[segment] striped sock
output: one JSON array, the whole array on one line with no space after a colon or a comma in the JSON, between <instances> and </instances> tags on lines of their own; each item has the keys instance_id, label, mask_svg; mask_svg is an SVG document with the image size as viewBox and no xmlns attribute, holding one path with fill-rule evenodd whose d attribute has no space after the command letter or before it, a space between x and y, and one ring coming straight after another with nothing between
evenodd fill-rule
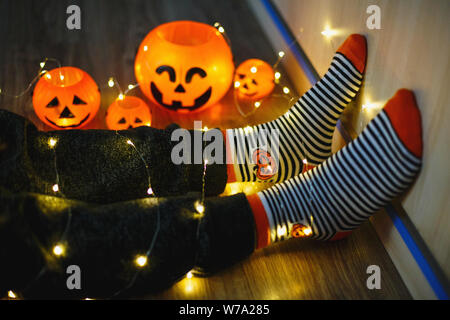
<instances>
[{"instance_id":1,"label":"striped sock","mask_svg":"<svg viewBox=\"0 0 450 320\"><path fill-rule=\"evenodd\" d=\"M421 166L422 148L421 117L412 92L402 89L387 103L382 111L368 124L359 137L332 156L321 165L307 172L259 193L248 197L256 221L258 240L258 247L264 247L270 243L294 237L308 236L324 240L339 238L357 227L411 185Z\"/></svg>"},{"instance_id":2,"label":"striped sock","mask_svg":"<svg viewBox=\"0 0 450 320\"><path fill-rule=\"evenodd\" d=\"M236 129L227 129L226 134L228 173L228 182L241 181L262 181L279 182L297 175L309 169L305 164L315 166L321 163L331 155L331 143L336 124L341 114L347 105L356 95L361 85L366 59L366 42L364 36L353 34L345 41L337 51L325 76L298 100L284 115L273 121L256 126Z\"/></svg>"}]
</instances>

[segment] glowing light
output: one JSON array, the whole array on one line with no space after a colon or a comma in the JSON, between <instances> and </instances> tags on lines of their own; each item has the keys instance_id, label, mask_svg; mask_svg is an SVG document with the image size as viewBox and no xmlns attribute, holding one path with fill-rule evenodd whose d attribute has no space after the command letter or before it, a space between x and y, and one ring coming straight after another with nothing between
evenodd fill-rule
<instances>
[{"instance_id":1,"label":"glowing light","mask_svg":"<svg viewBox=\"0 0 450 320\"><path fill-rule=\"evenodd\" d=\"M277 80L280 79L281 75L280 72L275 72L274 76L276 80L277 78Z\"/></svg>"},{"instance_id":2,"label":"glowing light","mask_svg":"<svg viewBox=\"0 0 450 320\"><path fill-rule=\"evenodd\" d=\"M288 87L284 87L283 90L283 91L285 94L289 94L290 90Z\"/></svg>"},{"instance_id":3,"label":"glowing light","mask_svg":"<svg viewBox=\"0 0 450 320\"><path fill-rule=\"evenodd\" d=\"M328 26L326 26L324 30L320 33L323 35L327 38L330 38L338 34L337 30L334 30L332 29Z\"/></svg>"},{"instance_id":4,"label":"glowing light","mask_svg":"<svg viewBox=\"0 0 450 320\"><path fill-rule=\"evenodd\" d=\"M248 133L252 132L253 128L249 126L247 126L244 128L244 132L247 133Z\"/></svg>"},{"instance_id":5,"label":"glowing light","mask_svg":"<svg viewBox=\"0 0 450 320\"><path fill-rule=\"evenodd\" d=\"M254 66L253 67L252 66L250 70L252 73L256 73L257 72L257 68Z\"/></svg>"},{"instance_id":6,"label":"glowing light","mask_svg":"<svg viewBox=\"0 0 450 320\"><path fill-rule=\"evenodd\" d=\"M128 139L127 142L127 144L134 146L133 142L132 141Z\"/></svg>"},{"instance_id":7,"label":"glowing light","mask_svg":"<svg viewBox=\"0 0 450 320\"><path fill-rule=\"evenodd\" d=\"M57 139L53 138L51 138L48 140L48 144L50 148L51 148L55 147L57 143Z\"/></svg>"},{"instance_id":8,"label":"glowing light","mask_svg":"<svg viewBox=\"0 0 450 320\"><path fill-rule=\"evenodd\" d=\"M281 237L281 236L285 236L287 233L287 231L286 226L282 226L284 227L278 227L277 231L277 235Z\"/></svg>"},{"instance_id":9,"label":"glowing light","mask_svg":"<svg viewBox=\"0 0 450 320\"><path fill-rule=\"evenodd\" d=\"M95 299L89 298L84 298L85 301L90 301Z\"/></svg>"},{"instance_id":10,"label":"glowing light","mask_svg":"<svg viewBox=\"0 0 450 320\"><path fill-rule=\"evenodd\" d=\"M208 159L205 159L204 161L205 167L208 163Z\"/></svg>"},{"instance_id":11,"label":"glowing light","mask_svg":"<svg viewBox=\"0 0 450 320\"><path fill-rule=\"evenodd\" d=\"M148 51L148 47L146 44L143 48L144 51Z\"/></svg>"},{"instance_id":12,"label":"glowing light","mask_svg":"<svg viewBox=\"0 0 450 320\"><path fill-rule=\"evenodd\" d=\"M129 83L128 88L130 90L134 88L134 85L130 84Z\"/></svg>"},{"instance_id":13,"label":"glowing light","mask_svg":"<svg viewBox=\"0 0 450 320\"><path fill-rule=\"evenodd\" d=\"M222 33L225 31L223 27L221 25L218 29L219 32Z\"/></svg>"},{"instance_id":14,"label":"glowing light","mask_svg":"<svg viewBox=\"0 0 450 320\"><path fill-rule=\"evenodd\" d=\"M214 25L214 27L219 27L220 25L220 23L219 22L215 22Z\"/></svg>"},{"instance_id":15,"label":"glowing light","mask_svg":"<svg viewBox=\"0 0 450 320\"><path fill-rule=\"evenodd\" d=\"M54 184L52 188L52 189L55 193L59 191L59 187L58 184Z\"/></svg>"},{"instance_id":16,"label":"glowing light","mask_svg":"<svg viewBox=\"0 0 450 320\"><path fill-rule=\"evenodd\" d=\"M186 274L186 278L188 279L192 279L193 275L191 271L190 271Z\"/></svg>"},{"instance_id":17,"label":"glowing light","mask_svg":"<svg viewBox=\"0 0 450 320\"><path fill-rule=\"evenodd\" d=\"M254 103L255 108L259 108L261 104L259 101L258 101Z\"/></svg>"},{"instance_id":18,"label":"glowing light","mask_svg":"<svg viewBox=\"0 0 450 320\"><path fill-rule=\"evenodd\" d=\"M303 231L304 235L307 236L311 235L312 233L312 228L310 227L306 227Z\"/></svg>"},{"instance_id":19,"label":"glowing light","mask_svg":"<svg viewBox=\"0 0 450 320\"><path fill-rule=\"evenodd\" d=\"M60 80L63 81L64 79L64 75L61 74L60 76Z\"/></svg>"},{"instance_id":20,"label":"glowing light","mask_svg":"<svg viewBox=\"0 0 450 320\"><path fill-rule=\"evenodd\" d=\"M305 166L308 162L307 159L303 159L302 161L304 165L305 163Z\"/></svg>"},{"instance_id":21,"label":"glowing light","mask_svg":"<svg viewBox=\"0 0 450 320\"><path fill-rule=\"evenodd\" d=\"M241 82L237 81L234 83L234 87L236 88L240 87L240 83Z\"/></svg>"},{"instance_id":22,"label":"glowing light","mask_svg":"<svg viewBox=\"0 0 450 320\"><path fill-rule=\"evenodd\" d=\"M195 208L198 213L203 214L205 210L205 208L203 204L199 202L198 201L195 205Z\"/></svg>"},{"instance_id":23,"label":"glowing light","mask_svg":"<svg viewBox=\"0 0 450 320\"><path fill-rule=\"evenodd\" d=\"M207 126L205 126L204 128L203 126L203 131L205 131L205 132L209 130Z\"/></svg>"},{"instance_id":24,"label":"glowing light","mask_svg":"<svg viewBox=\"0 0 450 320\"><path fill-rule=\"evenodd\" d=\"M8 293L8 297L12 299L16 299L17 297L17 295L11 290L9 290Z\"/></svg>"},{"instance_id":25,"label":"glowing light","mask_svg":"<svg viewBox=\"0 0 450 320\"><path fill-rule=\"evenodd\" d=\"M122 93L120 94L119 94L118 98L119 100L123 100L124 99L124 95Z\"/></svg>"},{"instance_id":26,"label":"glowing light","mask_svg":"<svg viewBox=\"0 0 450 320\"><path fill-rule=\"evenodd\" d=\"M283 58L285 56L285 52L283 51L279 51L278 55L279 55L280 58Z\"/></svg>"},{"instance_id":27,"label":"glowing light","mask_svg":"<svg viewBox=\"0 0 450 320\"><path fill-rule=\"evenodd\" d=\"M63 255L65 250L64 246L60 244L58 244L53 247L53 251L54 255L59 256Z\"/></svg>"},{"instance_id":28,"label":"glowing light","mask_svg":"<svg viewBox=\"0 0 450 320\"><path fill-rule=\"evenodd\" d=\"M108 85L109 87L113 87L115 84L113 77L112 79L111 77L108 81Z\"/></svg>"},{"instance_id":29,"label":"glowing light","mask_svg":"<svg viewBox=\"0 0 450 320\"><path fill-rule=\"evenodd\" d=\"M141 255L137 257L135 261L136 265L140 267L144 267L147 263L148 260L146 256Z\"/></svg>"},{"instance_id":30,"label":"glowing light","mask_svg":"<svg viewBox=\"0 0 450 320\"><path fill-rule=\"evenodd\" d=\"M149 187L147 191L148 196L149 195L153 195L153 191L151 187Z\"/></svg>"},{"instance_id":31,"label":"glowing light","mask_svg":"<svg viewBox=\"0 0 450 320\"><path fill-rule=\"evenodd\" d=\"M44 68L45 64L44 60L43 62L40 62L40 67L43 68Z\"/></svg>"},{"instance_id":32,"label":"glowing light","mask_svg":"<svg viewBox=\"0 0 450 320\"><path fill-rule=\"evenodd\" d=\"M51 79L51 75L48 73L47 72L46 77L47 79Z\"/></svg>"}]
</instances>

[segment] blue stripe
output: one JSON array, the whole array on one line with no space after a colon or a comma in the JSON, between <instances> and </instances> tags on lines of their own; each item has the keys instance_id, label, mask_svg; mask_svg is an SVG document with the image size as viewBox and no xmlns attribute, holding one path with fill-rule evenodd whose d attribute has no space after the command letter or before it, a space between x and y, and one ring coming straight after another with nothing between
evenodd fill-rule
<instances>
[{"instance_id":1,"label":"blue stripe","mask_svg":"<svg viewBox=\"0 0 450 320\"><path fill-rule=\"evenodd\" d=\"M392 219L393 223L400 234L404 242L413 256L436 295L438 299L445 300L449 299L448 295L436 276L431 267L426 259L423 255L416 243L408 231L406 227L390 203L385 208L391 219Z\"/></svg>"},{"instance_id":2,"label":"blue stripe","mask_svg":"<svg viewBox=\"0 0 450 320\"><path fill-rule=\"evenodd\" d=\"M401 220L393 207L389 204L385 208L398 232L399 232L404 242L413 256L416 262L432 288L438 299L444 300L448 300L449 296L433 271L430 265L424 256L406 227ZM283 38L312 85L314 85L320 78L315 70L298 45L295 38L276 9L272 4L270 0L260 0L281 34ZM341 124L339 120L337 126L347 144L351 141L351 138ZM290 45L295 41L296 45L292 47Z\"/></svg>"},{"instance_id":3,"label":"blue stripe","mask_svg":"<svg viewBox=\"0 0 450 320\"><path fill-rule=\"evenodd\" d=\"M299 47L298 48L297 42L292 33L285 24L284 21L272 4L270 0L260 0L269 14L290 50L293 54L300 65L306 76L313 86L320 78L316 71L311 64ZM291 46L293 42L297 45Z\"/></svg>"}]
</instances>

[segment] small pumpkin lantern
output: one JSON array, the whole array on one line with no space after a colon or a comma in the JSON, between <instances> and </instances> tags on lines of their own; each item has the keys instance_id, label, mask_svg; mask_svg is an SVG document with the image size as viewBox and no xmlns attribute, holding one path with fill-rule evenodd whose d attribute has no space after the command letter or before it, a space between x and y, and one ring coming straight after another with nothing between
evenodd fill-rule
<instances>
[{"instance_id":1,"label":"small pumpkin lantern","mask_svg":"<svg viewBox=\"0 0 450 320\"><path fill-rule=\"evenodd\" d=\"M151 126L151 114L149 108L143 100L137 97L131 96L124 96L123 99L116 99L108 108L106 116L106 123L108 128L112 130L124 130L141 126Z\"/></svg>"},{"instance_id":2,"label":"small pumpkin lantern","mask_svg":"<svg viewBox=\"0 0 450 320\"><path fill-rule=\"evenodd\" d=\"M233 80L234 68L231 50L223 36L218 30L207 24L189 21L176 21L160 25L151 31L141 43L135 61L135 74L141 89L150 100L164 109L184 113L194 112L218 102L224 96Z\"/></svg>"},{"instance_id":3,"label":"small pumpkin lantern","mask_svg":"<svg viewBox=\"0 0 450 320\"><path fill-rule=\"evenodd\" d=\"M100 107L100 93L97 85L93 79L85 72L79 68L71 67L64 67L51 70L44 74L37 83L34 89L33 96L33 105L35 112L41 121L53 128L58 129L75 129L83 127L95 117Z\"/></svg>"},{"instance_id":4,"label":"small pumpkin lantern","mask_svg":"<svg viewBox=\"0 0 450 320\"><path fill-rule=\"evenodd\" d=\"M273 90L275 85L274 80L274 70L269 64L259 59L248 59L239 65L236 71L234 81L236 89L240 98L252 100L253 101L261 99L269 95Z\"/></svg>"}]
</instances>

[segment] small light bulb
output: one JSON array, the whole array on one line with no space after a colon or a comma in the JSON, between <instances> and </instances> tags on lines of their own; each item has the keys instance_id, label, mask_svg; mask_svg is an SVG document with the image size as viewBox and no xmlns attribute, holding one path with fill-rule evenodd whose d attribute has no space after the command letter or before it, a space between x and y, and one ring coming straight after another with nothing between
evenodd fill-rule
<instances>
[{"instance_id":1,"label":"small light bulb","mask_svg":"<svg viewBox=\"0 0 450 320\"><path fill-rule=\"evenodd\" d=\"M219 32L222 33L225 31L223 27L221 25L218 29Z\"/></svg>"},{"instance_id":2,"label":"small light bulb","mask_svg":"<svg viewBox=\"0 0 450 320\"><path fill-rule=\"evenodd\" d=\"M280 79L281 75L280 72L275 72L274 76L276 80L277 78L277 80Z\"/></svg>"},{"instance_id":3,"label":"small light bulb","mask_svg":"<svg viewBox=\"0 0 450 320\"><path fill-rule=\"evenodd\" d=\"M259 108L261 104L259 101L256 101L254 104L255 108Z\"/></svg>"},{"instance_id":4,"label":"small light bulb","mask_svg":"<svg viewBox=\"0 0 450 320\"><path fill-rule=\"evenodd\" d=\"M305 166L308 162L306 158L302 160L303 164L305 164Z\"/></svg>"},{"instance_id":5,"label":"small light bulb","mask_svg":"<svg viewBox=\"0 0 450 320\"><path fill-rule=\"evenodd\" d=\"M40 67L43 68L44 68L45 64L44 60L43 62L40 62Z\"/></svg>"},{"instance_id":6,"label":"small light bulb","mask_svg":"<svg viewBox=\"0 0 450 320\"><path fill-rule=\"evenodd\" d=\"M59 187L58 184L54 184L52 188L52 189L55 193L59 191Z\"/></svg>"},{"instance_id":7,"label":"small light bulb","mask_svg":"<svg viewBox=\"0 0 450 320\"><path fill-rule=\"evenodd\" d=\"M118 98L119 100L123 100L124 99L124 95L122 93L120 94L119 94Z\"/></svg>"},{"instance_id":8,"label":"small light bulb","mask_svg":"<svg viewBox=\"0 0 450 320\"><path fill-rule=\"evenodd\" d=\"M137 257L135 261L136 265L140 267L144 267L147 263L147 259L148 260L146 256L141 255Z\"/></svg>"},{"instance_id":9,"label":"small light bulb","mask_svg":"<svg viewBox=\"0 0 450 320\"><path fill-rule=\"evenodd\" d=\"M220 23L219 22L215 22L214 25L214 27L216 27L220 26Z\"/></svg>"},{"instance_id":10,"label":"small light bulb","mask_svg":"<svg viewBox=\"0 0 450 320\"><path fill-rule=\"evenodd\" d=\"M203 129L204 132L205 130L205 132L209 130L207 126L206 125Z\"/></svg>"},{"instance_id":11,"label":"small light bulb","mask_svg":"<svg viewBox=\"0 0 450 320\"><path fill-rule=\"evenodd\" d=\"M208 163L208 159L205 159L204 162L205 165L209 164Z\"/></svg>"},{"instance_id":12,"label":"small light bulb","mask_svg":"<svg viewBox=\"0 0 450 320\"><path fill-rule=\"evenodd\" d=\"M234 83L234 87L236 88L240 87L240 83L241 82L237 81Z\"/></svg>"},{"instance_id":13,"label":"small light bulb","mask_svg":"<svg viewBox=\"0 0 450 320\"><path fill-rule=\"evenodd\" d=\"M153 191L151 187L149 187L147 191L147 194L152 195L153 195Z\"/></svg>"},{"instance_id":14,"label":"small light bulb","mask_svg":"<svg viewBox=\"0 0 450 320\"><path fill-rule=\"evenodd\" d=\"M127 142L127 144L134 146L133 142L132 141L128 139Z\"/></svg>"},{"instance_id":15,"label":"small light bulb","mask_svg":"<svg viewBox=\"0 0 450 320\"><path fill-rule=\"evenodd\" d=\"M285 54L285 52L283 51L279 51L279 53L278 54L280 58L283 58Z\"/></svg>"},{"instance_id":16,"label":"small light bulb","mask_svg":"<svg viewBox=\"0 0 450 320\"><path fill-rule=\"evenodd\" d=\"M63 81L64 79L64 75L60 75L60 80Z\"/></svg>"},{"instance_id":17,"label":"small light bulb","mask_svg":"<svg viewBox=\"0 0 450 320\"><path fill-rule=\"evenodd\" d=\"M193 275L191 271L190 271L186 274L186 278L188 279L192 279Z\"/></svg>"},{"instance_id":18,"label":"small light bulb","mask_svg":"<svg viewBox=\"0 0 450 320\"><path fill-rule=\"evenodd\" d=\"M283 90L283 91L285 94L289 94L290 90L288 87L284 87Z\"/></svg>"},{"instance_id":19,"label":"small light bulb","mask_svg":"<svg viewBox=\"0 0 450 320\"><path fill-rule=\"evenodd\" d=\"M48 140L48 144L50 148L51 148L55 147L57 143L57 139L53 138L51 138Z\"/></svg>"},{"instance_id":20,"label":"small light bulb","mask_svg":"<svg viewBox=\"0 0 450 320\"><path fill-rule=\"evenodd\" d=\"M48 73L47 72L46 77L47 79L51 79L51 75Z\"/></svg>"},{"instance_id":21,"label":"small light bulb","mask_svg":"<svg viewBox=\"0 0 450 320\"><path fill-rule=\"evenodd\" d=\"M9 290L8 293L8 297L12 299L16 299L17 297L17 295L11 290Z\"/></svg>"},{"instance_id":22,"label":"small light bulb","mask_svg":"<svg viewBox=\"0 0 450 320\"><path fill-rule=\"evenodd\" d=\"M64 246L60 244L58 244L53 247L53 253L57 256L59 256L63 255L64 251Z\"/></svg>"},{"instance_id":23,"label":"small light bulb","mask_svg":"<svg viewBox=\"0 0 450 320\"><path fill-rule=\"evenodd\" d=\"M143 48L144 51L147 51L148 50L148 46L146 44Z\"/></svg>"},{"instance_id":24,"label":"small light bulb","mask_svg":"<svg viewBox=\"0 0 450 320\"><path fill-rule=\"evenodd\" d=\"M203 204L199 202L198 201L195 205L195 208L198 213L203 214L205 210L205 208Z\"/></svg>"},{"instance_id":25,"label":"small light bulb","mask_svg":"<svg viewBox=\"0 0 450 320\"><path fill-rule=\"evenodd\" d=\"M257 68L254 66L253 67L252 66L250 70L252 73L256 73L257 72Z\"/></svg>"},{"instance_id":26,"label":"small light bulb","mask_svg":"<svg viewBox=\"0 0 450 320\"><path fill-rule=\"evenodd\" d=\"M312 234L312 228L310 227L308 227L303 230L304 235L308 236Z\"/></svg>"},{"instance_id":27,"label":"small light bulb","mask_svg":"<svg viewBox=\"0 0 450 320\"><path fill-rule=\"evenodd\" d=\"M130 84L129 83L128 88L130 90L134 88L134 85Z\"/></svg>"},{"instance_id":28,"label":"small light bulb","mask_svg":"<svg viewBox=\"0 0 450 320\"><path fill-rule=\"evenodd\" d=\"M278 236L282 236L286 235L287 232L286 227L287 226L282 226L284 227L278 227L277 232Z\"/></svg>"},{"instance_id":29,"label":"small light bulb","mask_svg":"<svg viewBox=\"0 0 450 320\"><path fill-rule=\"evenodd\" d=\"M113 87L115 84L113 77L112 79L111 77L108 81L108 85L109 87Z\"/></svg>"}]
</instances>

